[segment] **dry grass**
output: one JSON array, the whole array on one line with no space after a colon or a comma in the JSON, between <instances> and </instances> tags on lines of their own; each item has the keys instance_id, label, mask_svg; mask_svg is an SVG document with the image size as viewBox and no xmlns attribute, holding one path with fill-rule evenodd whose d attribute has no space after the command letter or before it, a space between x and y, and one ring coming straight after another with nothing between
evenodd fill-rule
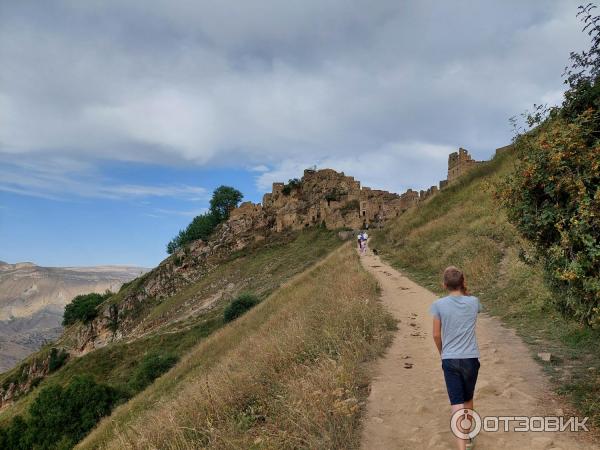
<instances>
[{"instance_id":1,"label":"dry grass","mask_svg":"<svg viewBox=\"0 0 600 450\"><path fill-rule=\"evenodd\" d=\"M118 389L127 389L127 383L145 355L149 353L171 354L182 358L200 342L223 325L223 310L230 301L241 292L249 292L263 299L294 277L303 272L343 244L334 231L317 228L311 228L304 231L280 233L256 245L233 254L205 276L185 288L175 296L163 300L158 304L150 299L147 307L139 311L137 322L146 334L142 337L134 333L127 339L90 352L83 357L73 358L63 367L43 380L38 387L20 398L11 406L0 411L0 426L6 425L16 415L27 415L29 407L43 388L57 384L65 386L76 376L84 374L92 376L96 381L108 384ZM201 310L184 320L176 322L169 322L185 316L212 297L217 299L211 309ZM18 375L23 371L21 365L0 376L0 383L8 377ZM49 353L50 345L28 358L39 360ZM65 332L61 340L73 338L77 330L73 328Z\"/></svg>"},{"instance_id":2,"label":"dry grass","mask_svg":"<svg viewBox=\"0 0 600 450\"><path fill-rule=\"evenodd\" d=\"M198 346L185 360L130 403L120 408L80 444L80 448L128 449L268 448L330 448L349 449L358 447L359 420L369 380L365 362L380 354L389 341L393 322L377 300L376 282L362 269L352 248L346 245L328 257L320 267L312 269L272 295L244 316L225 327Z\"/></svg>"}]
</instances>

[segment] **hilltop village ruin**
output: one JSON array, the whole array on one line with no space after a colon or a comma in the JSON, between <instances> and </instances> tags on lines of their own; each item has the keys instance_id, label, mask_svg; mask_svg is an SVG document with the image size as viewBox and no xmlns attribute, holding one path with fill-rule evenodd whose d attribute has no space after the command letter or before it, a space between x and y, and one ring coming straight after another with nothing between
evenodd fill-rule
<instances>
[{"instance_id":1,"label":"hilltop village ruin","mask_svg":"<svg viewBox=\"0 0 600 450\"><path fill-rule=\"evenodd\" d=\"M265 194L261 203L245 202L231 212L228 227L242 232L250 228L264 228L277 232L289 229L294 230L316 225L322 225L330 229L346 228L357 229L380 225L387 220L424 201L459 178L482 162L474 160L466 149L461 148L449 155L447 179L439 182L439 186L432 186L426 190L417 191L410 189L401 195L363 186L352 177L331 169L306 169L301 180L291 180L287 185L281 182L273 183L272 192Z\"/></svg>"}]
</instances>

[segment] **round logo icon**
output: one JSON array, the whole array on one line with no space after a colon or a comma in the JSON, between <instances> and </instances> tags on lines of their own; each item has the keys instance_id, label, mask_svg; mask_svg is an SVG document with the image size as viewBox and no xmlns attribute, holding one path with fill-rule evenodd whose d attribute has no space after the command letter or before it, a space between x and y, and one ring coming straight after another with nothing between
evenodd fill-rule
<instances>
[{"instance_id":1,"label":"round logo icon","mask_svg":"<svg viewBox=\"0 0 600 450\"><path fill-rule=\"evenodd\" d=\"M482 421L480 415L474 410L468 408L464 408L456 411L451 417L451 421L450 425L452 431L455 436L461 439L467 439L475 437L481 430L482 426Z\"/></svg>"}]
</instances>

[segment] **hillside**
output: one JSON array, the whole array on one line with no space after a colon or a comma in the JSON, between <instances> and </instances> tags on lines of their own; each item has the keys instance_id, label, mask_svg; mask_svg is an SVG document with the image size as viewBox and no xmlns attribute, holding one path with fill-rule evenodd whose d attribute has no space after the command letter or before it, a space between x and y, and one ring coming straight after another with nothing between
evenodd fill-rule
<instances>
[{"instance_id":1,"label":"hillside","mask_svg":"<svg viewBox=\"0 0 600 450\"><path fill-rule=\"evenodd\" d=\"M435 196L387 224L384 230L376 234L371 244L387 261L423 286L441 294L440 278L443 269L449 265L457 265L466 271L468 289L480 298L487 312L499 317L510 327L514 327L536 356L540 352L549 352L553 356L550 362L540 362L551 378L558 392L567 396L584 416L590 416L596 425L600 423L600 409L598 402L600 387L597 375L600 370L600 356L597 351L600 340L600 333L573 321L567 320L560 316L552 304L552 295L545 282L542 269L531 257L532 251L528 244L521 239L513 226L509 224L502 208L495 199L496 184L512 167L515 158L510 151L498 152L493 160L480 165L448 186Z\"/></svg>"},{"instance_id":2,"label":"hillside","mask_svg":"<svg viewBox=\"0 0 600 450\"><path fill-rule=\"evenodd\" d=\"M376 300L376 284L359 265L358 258L350 246L344 246L318 265L275 292L249 313L234 323L225 327L193 349L181 363L139 396L119 409L99 426L78 448L306 448L354 448L358 443L357 425L369 375L363 362L376 356L388 342L386 330L394 325Z\"/></svg>"},{"instance_id":3,"label":"hillside","mask_svg":"<svg viewBox=\"0 0 600 450\"><path fill-rule=\"evenodd\" d=\"M84 267L43 267L30 263L20 263L14 264L0 263L0 372L10 369L21 360L38 349L44 342L56 339L62 331L61 323L64 307L77 295L92 292L117 291L122 284L131 280L147 270L143 268L120 266Z\"/></svg>"},{"instance_id":4,"label":"hillside","mask_svg":"<svg viewBox=\"0 0 600 450\"><path fill-rule=\"evenodd\" d=\"M202 264L192 267L186 266L186 257L174 255L157 268L131 283L124 285L118 294L108 299L103 307L109 311L120 310L118 326L112 339L102 341L97 335L106 318L102 315L88 324L76 324L68 328L59 340L43 349L0 378L4 407L0 416L0 422L6 426L17 414L27 417L29 407L36 401L39 393L52 386L67 386L82 375L86 375L123 393L127 399L141 391L149 382L133 385L131 381L143 373L145 362L155 359L191 361L185 355L211 335L224 326L223 311L233 298L244 292L250 292L260 300L270 298L294 277L323 258L343 243L336 232L318 228L303 231L278 233L244 249L212 256ZM149 291L140 286L153 286L156 279L162 280L161 291L171 293L159 298L155 295L144 297ZM62 349L69 349L71 356L57 369L51 369L52 361L59 359ZM220 353L220 345L212 345L208 351ZM140 298L147 300L142 304L132 305ZM165 273L176 270L179 278ZM194 253L191 249L188 257L193 258Z\"/></svg>"}]
</instances>

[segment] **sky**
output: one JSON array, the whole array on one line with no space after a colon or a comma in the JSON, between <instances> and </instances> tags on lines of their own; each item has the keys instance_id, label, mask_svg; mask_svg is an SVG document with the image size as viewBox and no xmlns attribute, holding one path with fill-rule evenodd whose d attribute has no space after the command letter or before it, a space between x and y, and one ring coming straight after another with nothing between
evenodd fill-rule
<instances>
[{"instance_id":1,"label":"sky","mask_svg":"<svg viewBox=\"0 0 600 450\"><path fill-rule=\"evenodd\" d=\"M513 133L508 119L540 103L559 104L564 88L561 76L571 51L586 49L589 42L576 17L578 1L544 0L415 1L292 0L216 1L188 0L77 0L21 1L0 0L0 259L9 262L31 261L46 266L125 264L153 267L166 257L165 244L196 215L206 210L212 191L222 183L242 190L245 200L259 201L273 182L301 176L304 167L333 168L358 178L364 185L400 193L409 188L423 189L445 178L448 153L464 146L478 159L490 159L495 149L509 143Z\"/></svg>"}]
</instances>

